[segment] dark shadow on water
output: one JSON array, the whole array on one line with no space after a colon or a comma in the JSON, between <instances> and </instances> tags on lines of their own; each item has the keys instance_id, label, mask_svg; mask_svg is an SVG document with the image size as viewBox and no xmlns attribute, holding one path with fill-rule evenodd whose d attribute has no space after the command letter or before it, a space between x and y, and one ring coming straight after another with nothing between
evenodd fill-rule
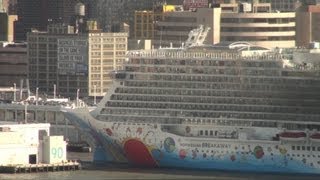
<instances>
[{"instance_id":1,"label":"dark shadow on water","mask_svg":"<svg viewBox=\"0 0 320 180\"><path fill-rule=\"evenodd\" d=\"M125 164L94 164L91 162L82 162L83 169L90 171L90 170L94 170L114 172L136 173L147 174L158 174L160 178L164 174L179 178L179 176L183 176L183 177L187 176L204 179L212 177L214 179L252 179L265 180L263 179L270 180L281 180L285 179L296 180L311 180L320 179L319 175L307 174L295 174L273 173L268 173L246 172L235 171L207 170L195 170L185 169L163 168L156 168L136 167Z\"/></svg>"}]
</instances>

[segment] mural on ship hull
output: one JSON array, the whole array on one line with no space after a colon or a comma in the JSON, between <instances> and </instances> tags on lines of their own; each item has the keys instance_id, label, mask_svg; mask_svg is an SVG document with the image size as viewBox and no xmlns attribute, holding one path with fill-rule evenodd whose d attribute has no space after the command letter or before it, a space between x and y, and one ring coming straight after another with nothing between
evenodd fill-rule
<instances>
[{"instance_id":1,"label":"mural on ship hull","mask_svg":"<svg viewBox=\"0 0 320 180\"><path fill-rule=\"evenodd\" d=\"M264 172L268 172L307 173L319 173L319 170L313 167L313 164L305 159L301 161L289 156L285 147L278 145L273 148L271 147L265 148L260 145L247 146L247 147L240 145L231 146L230 144L222 143L212 144L208 143L196 144L189 144L184 142L180 139L168 133L164 136L163 140L148 128L145 133L143 127L133 128L129 130L127 129L126 136L114 142L119 144L119 151L124 153L125 156L131 164L150 167L168 167L187 168L233 170ZM106 138L111 139L119 137L115 128L104 128ZM202 148L204 147L214 147L215 150L208 150L211 148ZM242 151L240 150L246 147L246 151ZM217 150L221 147L221 151Z\"/></svg>"},{"instance_id":2,"label":"mural on ship hull","mask_svg":"<svg viewBox=\"0 0 320 180\"><path fill-rule=\"evenodd\" d=\"M196 143L191 143L178 136L169 133L163 132L155 126L151 127L132 127L123 129L119 128L121 124L115 123L107 128L101 129L98 132L94 124L78 123L77 126L83 129L92 135L97 143L103 147L100 155L95 149L95 160L98 159L108 162L120 162L151 167L167 167L209 169L235 170L263 172L296 173L320 173L318 166L319 162L313 160L316 158L310 158L302 156L298 157L289 152L284 145L275 145L266 147L262 145L245 145L233 143L229 144L223 143L207 143L203 141ZM103 154L107 154L107 158L102 158Z\"/></svg>"}]
</instances>

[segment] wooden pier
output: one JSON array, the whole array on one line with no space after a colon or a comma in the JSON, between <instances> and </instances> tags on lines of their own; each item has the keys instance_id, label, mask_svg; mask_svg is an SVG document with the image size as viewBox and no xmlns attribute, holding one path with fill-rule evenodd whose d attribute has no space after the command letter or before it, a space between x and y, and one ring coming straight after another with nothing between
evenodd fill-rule
<instances>
[{"instance_id":1,"label":"wooden pier","mask_svg":"<svg viewBox=\"0 0 320 180\"><path fill-rule=\"evenodd\" d=\"M38 164L18 165L0 165L0 173L25 173L42 172L46 172L65 171L70 171L81 170L81 165L79 162L73 161L68 161L68 162L52 164Z\"/></svg>"}]
</instances>

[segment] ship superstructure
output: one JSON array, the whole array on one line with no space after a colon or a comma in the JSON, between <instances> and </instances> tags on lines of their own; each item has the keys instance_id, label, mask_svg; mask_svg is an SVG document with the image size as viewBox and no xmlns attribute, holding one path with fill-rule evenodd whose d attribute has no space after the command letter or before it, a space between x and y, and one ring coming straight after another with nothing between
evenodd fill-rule
<instances>
[{"instance_id":1,"label":"ship superstructure","mask_svg":"<svg viewBox=\"0 0 320 180\"><path fill-rule=\"evenodd\" d=\"M191 33L188 41L180 48L169 48L135 51L131 51L127 54L128 58L123 70L110 73L114 80L112 87L96 109L89 115L81 109L68 110L66 115L79 126L89 128L103 150L107 155L104 160L118 162L126 162L142 166L235 170L276 172L311 173L320 173L320 76L317 64L301 63L285 60L279 52L272 51L243 42L239 42L227 45L222 44L213 46L203 45L207 28L201 27Z\"/></svg>"}]
</instances>

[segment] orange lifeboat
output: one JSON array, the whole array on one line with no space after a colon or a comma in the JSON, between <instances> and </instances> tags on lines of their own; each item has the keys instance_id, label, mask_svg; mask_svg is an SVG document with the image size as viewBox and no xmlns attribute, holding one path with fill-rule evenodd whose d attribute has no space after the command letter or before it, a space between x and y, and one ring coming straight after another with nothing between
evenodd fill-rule
<instances>
[{"instance_id":1,"label":"orange lifeboat","mask_svg":"<svg viewBox=\"0 0 320 180\"><path fill-rule=\"evenodd\" d=\"M310 140L313 142L320 142L320 133L314 133L310 135Z\"/></svg>"},{"instance_id":2,"label":"orange lifeboat","mask_svg":"<svg viewBox=\"0 0 320 180\"><path fill-rule=\"evenodd\" d=\"M306 136L307 136L305 132L283 132L279 134L280 140L293 141L302 141L306 140Z\"/></svg>"}]
</instances>

